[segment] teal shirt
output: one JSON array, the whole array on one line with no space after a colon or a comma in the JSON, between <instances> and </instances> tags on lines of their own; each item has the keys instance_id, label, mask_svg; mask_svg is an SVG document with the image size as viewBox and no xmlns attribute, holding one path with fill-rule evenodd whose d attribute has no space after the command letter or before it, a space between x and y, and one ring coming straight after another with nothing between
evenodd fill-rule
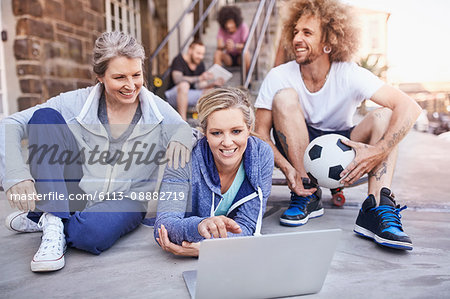
<instances>
[{"instance_id":1,"label":"teal shirt","mask_svg":"<svg viewBox=\"0 0 450 299\"><path fill-rule=\"evenodd\" d=\"M226 215L233 202L233 201L241 186L245 178L245 172L243 164L243 162L241 162L240 166L232 183L232 184L228 190L223 194L223 198L216 209L215 213L214 214L215 216Z\"/></svg>"}]
</instances>

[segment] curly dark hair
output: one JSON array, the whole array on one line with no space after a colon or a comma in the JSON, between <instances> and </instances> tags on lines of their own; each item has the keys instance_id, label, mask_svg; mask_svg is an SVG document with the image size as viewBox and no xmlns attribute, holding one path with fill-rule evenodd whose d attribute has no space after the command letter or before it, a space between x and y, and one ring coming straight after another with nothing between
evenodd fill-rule
<instances>
[{"instance_id":1,"label":"curly dark hair","mask_svg":"<svg viewBox=\"0 0 450 299\"><path fill-rule=\"evenodd\" d=\"M322 41L331 47L330 61L349 61L356 52L359 45L359 30L354 24L354 19L349 6L341 3L337 0L292 0L287 2L284 11L286 18L283 25L283 32L285 33L282 38L285 48L291 50L290 53L294 52L292 44L294 36L294 29L299 19L303 16L314 16L320 18L322 33Z\"/></svg>"},{"instance_id":2,"label":"curly dark hair","mask_svg":"<svg viewBox=\"0 0 450 299\"><path fill-rule=\"evenodd\" d=\"M240 8L236 6L224 6L219 10L217 19L222 29L225 30L225 25L227 21L231 19L235 21L236 27L240 26L243 20Z\"/></svg>"}]
</instances>

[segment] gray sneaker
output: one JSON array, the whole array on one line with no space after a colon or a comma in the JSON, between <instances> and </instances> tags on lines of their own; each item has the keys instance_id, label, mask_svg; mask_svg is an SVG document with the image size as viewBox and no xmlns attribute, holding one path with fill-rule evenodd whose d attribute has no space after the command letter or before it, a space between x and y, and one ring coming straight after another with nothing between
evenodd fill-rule
<instances>
[{"instance_id":1,"label":"gray sneaker","mask_svg":"<svg viewBox=\"0 0 450 299\"><path fill-rule=\"evenodd\" d=\"M42 231L42 229L38 224L31 220L27 217L28 212L18 211L17 211L8 215L5 220L5 226L10 230L15 232L26 233L38 232Z\"/></svg>"},{"instance_id":2,"label":"gray sneaker","mask_svg":"<svg viewBox=\"0 0 450 299\"><path fill-rule=\"evenodd\" d=\"M64 267L65 263L64 255L66 248L66 242L64 232L64 225L60 218L48 213L44 213L40 218L39 225L43 230L43 234L41 244L38 250L31 261L31 270L34 272L56 271Z\"/></svg>"}]
</instances>

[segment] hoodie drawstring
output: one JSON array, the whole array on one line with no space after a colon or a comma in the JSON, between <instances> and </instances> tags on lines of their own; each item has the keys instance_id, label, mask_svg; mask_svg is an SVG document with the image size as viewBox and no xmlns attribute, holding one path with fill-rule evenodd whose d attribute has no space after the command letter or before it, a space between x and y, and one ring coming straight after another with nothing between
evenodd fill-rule
<instances>
[{"instance_id":1,"label":"hoodie drawstring","mask_svg":"<svg viewBox=\"0 0 450 299\"><path fill-rule=\"evenodd\" d=\"M261 188L258 185L258 196L260 200L260 207L257 220L254 236L259 236L261 235L260 230L261 232L262 220L263 214L262 216L263 208L263 197Z\"/></svg>"},{"instance_id":2,"label":"hoodie drawstring","mask_svg":"<svg viewBox=\"0 0 450 299\"><path fill-rule=\"evenodd\" d=\"M231 206L226 215L227 216L228 216L230 212L239 206L252 199L257 196L258 196L260 201L260 205L255 229L254 236L259 236L261 235L260 230L261 232L263 213L263 196L262 191L260 187L258 187L257 190L257 195L256 192L255 192L251 194L240 200L233 205ZM216 210L214 206L215 198L215 194L216 193L212 192L212 200L210 212L210 217L216 216L215 215L215 210Z\"/></svg>"},{"instance_id":3,"label":"hoodie drawstring","mask_svg":"<svg viewBox=\"0 0 450 299\"><path fill-rule=\"evenodd\" d=\"M210 217L216 216L215 215L215 207L214 209L215 195L213 191L212 193L212 200L210 213Z\"/></svg>"}]
</instances>

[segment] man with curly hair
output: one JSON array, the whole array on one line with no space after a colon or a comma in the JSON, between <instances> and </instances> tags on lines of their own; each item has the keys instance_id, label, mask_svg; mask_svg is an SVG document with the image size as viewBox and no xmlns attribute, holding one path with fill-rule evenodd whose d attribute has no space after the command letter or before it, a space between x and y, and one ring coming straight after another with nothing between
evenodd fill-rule
<instances>
[{"instance_id":1,"label":"man with curly hair","mask_svg":"<svg viewBox=\"0 0 450 299\"><path fill-rule=\"evenodd\" d=\"M233 6L224 6L219 10L218 17L218 22L220 26L217 36L217 48L214 57L214 63L227 66L238 66L242 64L242 58L243 56L247 71L250 63L250 57L248 53L242 54L243 49L249 33L249 29L247 25L243 20L239 7Z\"/></svg>"},{"instance_id":2,"label":"man with curly hair","mask_svg":"<svg viewBox=\"0 0 450 299\"><path fill-rule=\"evenodd\" d=\"M299 226L305 224L309 219L323 215L323 208L321 202L321 190L308 177L303 164L303 156L308 143L315 138L324 134L335 133L348 137L350 141L342 141L355 150L356 156L350 165L341 173L342 181L347 186L352 184L367 172L369 177L368 193L357 218L354 232L375 240L379 244L399 249L412 250L412 243L409 237L403 230L400 220L400 208L396 204L390 188L397 155L397 145L410 129L421 111L420 107L409 97L399 90L386 84L367 70L356 65L351 59L358 46L357 32L349 8L337 0L292 0L287 3L286 16L283 29L285 44L294 56L294 60L273 68L267 75L261 87L255 105L256 109L256 131L272 146L275 156L275 162L285 175L291 192L291 202L289 208L281 215L280 224L288 226ZM354 126L352 119L358 105L363 99L370 99L382 107L369 113L358 125ZM272 127L275 143L271 142L270 133Z\"/></svg>"}]
</instances>

